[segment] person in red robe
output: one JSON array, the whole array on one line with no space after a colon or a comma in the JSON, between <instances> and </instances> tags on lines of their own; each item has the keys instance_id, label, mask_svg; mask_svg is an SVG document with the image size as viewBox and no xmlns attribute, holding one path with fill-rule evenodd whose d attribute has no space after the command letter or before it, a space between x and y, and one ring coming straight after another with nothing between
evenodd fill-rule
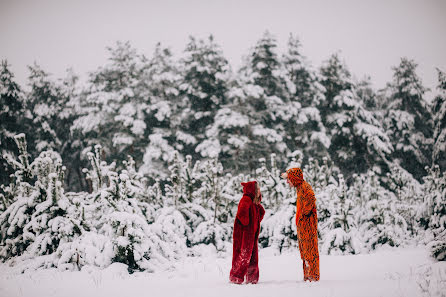
<instances>
[{"instance_id":1,"label":"person in red robe","mask_svg":"<svg viewBox=\"0 0 446 297\"><path fill-rule=\"evenodd\" d=\"M261 203L261 193L257 181L249 181L251 182L241 183L243 187L243 196L239 203L234 225L233 236L233 250L232 267L229 278L230 282L237 284L242 284L246 276L246 283L256 284L259 278L258 255L258 242L260 227L260 223L264 217L265 211Z\"/></svg>"},{"instance_id":2,"label":"person in red robe","mask_svg":"<svg viewBox=\"0 0 446 297\"><path fill-rule=\"evenodd\" d=\"M297 195L296 206L296 220L298 243L301 258L303 262L303 267L304 281L319 281L320 277L317 226L318 219L317 218L316 199L311 185L304 180L302 170L299 168L291 168L281 175L286 178L290 187L296 188Z\"/></svg>"}]
</instances>

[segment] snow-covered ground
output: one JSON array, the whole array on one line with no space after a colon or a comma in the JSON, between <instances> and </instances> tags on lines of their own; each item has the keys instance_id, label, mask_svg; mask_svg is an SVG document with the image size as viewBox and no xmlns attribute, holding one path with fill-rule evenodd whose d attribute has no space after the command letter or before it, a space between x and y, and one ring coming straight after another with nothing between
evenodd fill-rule
<instances>
[{"instance_id":1,"label":"snow-covered ground","mask_svg":"<svg viewBox=\"0 0 446 297\"><path fill-rule=\"evenodd\" d=\"M108 296L223 296L227 297L246 296L294 296L354 297L377 296L445 296L446 292L446 262L435 262L428 257L424 247L382 250L368 255L340 256L321 256L321 281L317 283L302 282L302 266L297 251L276 256L271 249L260 250L260 282L256 285L236 285L228 283L228 276L231 262L230 255L222 258L208 252L199 257L189 257L175 264L176 268L152 274L146 273L136 273L129 275L124 265L116 263L102 271L92 268L84 269L79 272L61 272L55 269L43 270L22 274L15 273L14 269L1 264L0 269L0 296L5 297L28 296L56 297L73 296ZM424 286L426 294L421 291Z\"/></svg>"}]
</instances>

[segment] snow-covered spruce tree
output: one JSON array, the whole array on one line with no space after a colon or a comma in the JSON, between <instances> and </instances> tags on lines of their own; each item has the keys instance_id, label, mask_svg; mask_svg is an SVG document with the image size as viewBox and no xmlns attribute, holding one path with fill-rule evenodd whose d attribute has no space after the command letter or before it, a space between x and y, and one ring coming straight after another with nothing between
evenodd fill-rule
<instances>
[{"instance_id":1,"label":"snow-covered spruce tree","mask_svg":"<svg viewBox=\"0 0 446 297\"><path fill-rule=\"evenodd\" d=\"M356 238L357 228L354 218L354 213L355 209L354 198L348 188L341 173L338 177L339 181L338 186L331 192L330 207L330 217L321 225L322 241L321 252L325 254L355 254L361 251Z\"/></svg>"},{"instance_id":2,"label":"snow-covered spruce tree","mask_svg":"<svg viewBox=\"0 0 446 297\"><path fill-rule=\"evenodd\" d=\"M439 82L438 88L440 92L434 100L433 105L432 111L434 118L434 128L433 139L434 143L433 150L432 160L434 164L439 164L441 173L446 171L446 74L437 68L438 72Z\"/></svg>"},{"instance_id":3,"label":"snow-covered spruce tree","mask_svg":"<svg viewBox=\"0 0 446 297\"><path fill-rule=\"evenodd\" d=\"M62 144L57 150L65 164L69 165L66 170L64 186L67 191L86 191L87 188L84 177L82 175L82 170L86 165L86 160L81 160L82 152L82 140L77 137L80 136L69 132L74 121L78 118L81 111L80 100L82 90L79 83L79 77L74 73L72 69L68 69L65 77L58 82L59 92L61 98L60 101L64 104L60 110L59 109L56 132L64 135L61 136Z\"/></svg>"},{"instance_id":4,"label":"snow-covered spruce tree","mask_svg":"<svg viewBox=\"0 0 446 297\"><path fill-rule=\"evenodd\" d=\"M147 106L144 121L146 125L145 136L148 142L145 148L142 164L139 168L139 172L149 177L152 181L155 179L166 179L168 172L167 167L173 156L175 149L182 151L185 144L188 145L190 139L194 145L196 141L193 137L183 137L180 127L182 123L180 119L176 117L184 107L183 102L180 98L179 86L181 82L181 78L180 71L174 60L170 49L162 47L161 44L157 44L153 55L148 64L142 71L140 86L142 97L147 99Z\"/></svg>"},{"instance_id":5,"label":"snow-covered spruce tree","mask_svg":"<svg viewBox=\"0 0 446 297\"><path fill-rule=\"evenodd\" d=\"M259 160L261 167L256 170L257 181L258 181L262 191L262 203L265 207L274 211L280 207L283 200L290 193L289 188L286 184L284 180L280 178L281 170L277 166L277 157L274 153L270 155L270 164L269 169L266 164L266 160L263 158Z\"/></svg>"},{"instance_id":6,"label":"snow-covered spruce tree","mask_svg":"<svg viewBox=\"0 0 446 297\"><path fill-rule=\"evenodd\" d=\"M29 268L26 260L41 256L45 256L31 263L31 268L56 266L52 255L58 248L60 244L69 241L75 236L80 233L79 222L66 215L69 203L63 191L62 184L64 178L63 173L65 169L61 164L60 156L52 151L44 151L30 165L28 161L25 138L24 134L20 134L15 137L20 151L19 162L12 163L16 170L17 185L16 190L17 200L10 205L0 217L1 235L0 240L1 244L0 257L4 260L11 259L15 264L24 265L23 269ZM18 256L17 260L12 258Z\"/></svg>"},{"instance_id":7,"label":"snow-covered spruce tree","mask_svg":"<svg viewBox=\"0 0 446 297\"><path fill-rule=\"evenodd\" d=\"M175 152L174 157L169 167L170 175L164 189L164 207L160 210L156 220L163 228L168 228L174 230L178 236L183 238L184 242L189 246L192 246L193 237L193 233L197 226L208 218L209 212L200 205L196 199L196 193L199 189L200 173L200 161L192 165L192 156L187 156L185 162L181 157L178 152Z\"/></svg>"},{"instance_id":8,"label":"snow-covered spruce tree","mask_svg":"<svg viewBox=\"0 0 446 297\"><path fill-rule=\"evenodd\" d=\"M216 159L208 160L201 164L201 182L200 189L196 192L197 200L208 212L206 220L200 223L194 230L192 243L193 245L204 244L213 244L218 251L225 251L229 248L228 244L232 235L232 225L233 221L227 220L232 216L230 208L234 198L228 199L226 195L222 195L223 186L225 182L222 177L223 168L220 162Z\"/></svg>"},{"instance_id":9,"label":"snow-covered spruce tree","mask_svg":"<svg viewBox=\"0 0 446 297\"><path fill-rule=\"evenodd\" d=\"M69 140L70 135L67 131L67 127L71 126L73 120L72 115L72 111L68 104L70 98L69 94L63 93L61 85L52 81L49 74L36 64L29 66L30 75L28 79L31 90L27 95L26 108L29 112L33 127L32 133L28 133L29 141L36 149L36 155L45 150L54 150L59 152L63 152L63 150Z\"/></svg>"},{"instance_id":10,"label":"snow-covered spruce tree","mask_svg":"<svg viewBox=\"0 0 446 297\"><path fill-rule=\"evenodd\" d=\"M398 210L398 201L396 195L382 187L379 183L377 174L372 173L368 173L361 187L368 190L364 194L370 196L360 200L366 201L364 206L360 208L359 221L359 233L361 235L365 251L371 251L382 245L395 246L399 246L405 243L409 233L406 221L400 214Z\"/></svg>"},{"instance_id":11,"label":"snow-covered spruce tree","mask_svg":"<svg viewBox=\"0 0 446 297\"><path fill-rule=\"evenodd\" d=\"M23 240L23 228L29 220L29 216L33 209L36 203L33 198L29 198L33 192L32 180L33 174L29 161L25 136L24 134L18 134L14 138L19 149L19 161L14 160L11 156L4 156L6 160L15 171L13 179L8 186L1 185L4 193L2 197L5 209L3 213L0 215L1 247L0 257L4 260L14 256L20 255L26 249L29 244Z\"/></svg>"},{"instance_id":12,"label":"snow-covered spruce tree","mask_svg":"<svg viewBox=\"0 0 446 297\"><path fill-rule=\"evenodd\" d=\"M81 147L86 150L90 149L98 142L103 144L108 156L120 165L128 154L134 156L136 160L141 160L143 155L147 140L145 133L147 126L144 121L145 117L144 111L148 108L147 98L142 97L142 87L140 83L141 72L146 62L145 58L137 53L128 42L124 43L118 42L116 46L108 49L110 53L109 63L91 74L87 86L80 99L81 110L79 118L74 121L71 130L81 142Z\"/></svg>"},{"instance_id":13,"label":"snow-covered spruce tree","mask_svg":"<svg viewBox=\"0 0 446 297\"><path fill-rule=\"evenodd\" d=\"M240 107L241 112L248 117L251 125L251 131L247 134L249 141L245 147L241 152L241 159L246 160L248 169L251 174L259 167L258 156L265 156L271 153L286 153L286 145L284 141L284 128L283 123L293 117L298 111L300 107L299 103L295 102L291 105L287 106L288 99L285 85L287 77L276 50L277 44L276 38L266 31L253 48L245 60L239 72L238 79L238 84L240 85L243 99L243 103Z\"/></svg>"},{"instance_id":14,"label":"snow-covered spruce tree","mask_svg":"<svg viewBox=\"0 0 446 297\"><path fill-rule=\"evenodd\" d=\"M417 210L422 202L420 199L420 189L421 187L418 181L409 173L400 166L393 163L390 167L390 171L387 175L387 184L389 189L393 192L397 199L395 204L397 212L402 216L407 224L407 228L411 237L417 235L418 231L416 219L417 217Z\"/></svg>"},{"instance_id":15,"label":"snow-covered spruce tree","mask_svg":"<svg viewBox=\"0 0 446 297\"><path fill-rule=\"evenodd\" d=\"M63 184L65 167L61 165L61 160L59 155L51 151L44 151L36 158L32 164L36 176L35 191L42 193L39 203L36 204L33 211L30 215L30 221L24 226L23 233L24 240L30 242L30 244L24 253L16 261L25 261L22 269L26 269L29 264L31 268L45 267L57 267L58 260L56 251L58 250L60 245L71 241L76 237L81 234L81 224L78 218L70 216L68 212L69 211L70 203L63 191ZM33 262L34 258L44 256L34 263ZM28 259L30 264L26 263Z\"/></svg>"},{"instance_id":16,"label":"snow-covered spruce tree","mask_svg":"<svg viewBox=\"0 0 446 297\"><path fill-rule=\"evenodd\" d=\"M316 72L311 67L304 56L300 52L300 41L292 35L289 36L287 51L283 56L282 61L286 77L286 91L289 101L286 105L285 109L291 111L298 107L294 113L285 113L284 123L285 135L284 140L289 148L292 150L299 148L303 150L305 155L320 158L327 155L327 150L330 145L330 139L321 118L320 113L317 107L325 100L324 89L320 82L321 79Z\"/></svg>"},{"instance_id":17,"label":"snow-covered spruce tree","mask_svg":"<svg viewBox=\"0 0 446 297\"><path fill-rule=\"evenodd\" d=\"M305 56L301 55L301 44L298 38L290 34L287 45L287 52L283 55L282 60L284 67L287 71L292 86L288 85L288 88L292 89L295 92L290 92L292 97L293 97L305 107L312 106L316 106L320 104L320 102L324 100L324 87L320 84L318 75L312 68Z\"/></svg>"},{"instance_id":18,"label":"snow-covered spruce tree","mask_svg":"<svg viewBox=\"0 0 446 297\"><path fill-rule=\"evenodd\" d=\"M262 223L262 227L259 239L261 246L265 247L270 246L280 253L284 250L297 247L297 237L295 220L296 200L296 193L286 183L286 181L280 178L280 171L277 167L276 158L275 154L271 154L271 164L269 169L264 159L260 161L261 166L257 171L257 180L260 185L262 193L262 203L268 211Z\"/></svg>"},{"instance_id":19,"label":"snow-covered spruce tree","mask_svg":"<svg viewBox=\"0 0 446 297\"><path fill-rule=\"evenodd\" d=\"M332 162L326 157L322 158L321 164L317 159L310 157L308 160L308 164L304 166L304 177L306 181L310 183L314 190L317 191L324 189L331 182L333 182L333 172L334 170Z\"/></svg>"},{"instance_id":20,"label":"snow-covered spruce tree","mask_svg":"<svg viewBox=\"0 0 446 297\"><path fill-rule=\"evenodd\" d=\"M9 68L10 66L6 60L2 60L0 64L0 156L8 153L10 154L16 151L16 145L14 139L14 135L24 131L23 109L24 105L23 95L19 85L14 80L14 76ZM10 176L13 172L4 158L0 158L0 184L7 184L10 180Z\"/></svg>"},{"instance_id":21,"label":"snow-covered spruce tree","mask_svg":"<svg viewBox=\"0 0 446 297\"><path fill-rule=\"evenodd\" d=\"M424 182L422 186L423 202L418 211L417 218L421 226L426 232L425 238L430 241L429 245L432 256L438 260L446 260L446 180L446 174L440 172L439 165L435 165L431 168L426 168L428 175L423 178Z\"/></svg>"},{"instance_id":22,"label":"snow-covered spruce tree","mask_svg":"<svg viewBox=\"0 0 446 297\"><path fill-rule=\"evenodd\" d=\"M197 142L184 143L183 154L189 154L193 156L200 155L207 157L217 157L220 152L220 146L218 138L209 139L205 134L207 127L213 123L216 112L222 105L226 104L227 80L230 69L227 61L224 57L220 48L215 42L212 34L206 39L197 40L191 36L184 52L184 57L181 61L181 70L183 79L180 86L180 93L183 103L182 109L177 108L175 116L179 122L179 132L192 135ZM211 145L212 156L205 155ZM198 147L195 143L199 143Z\"/></svg>"},{"instance_id":23,"label":"snow-covered spruce tree","mask_svg":"<svg viewBox=\"0 0 446 297\"><path fill-rule=\"evenodd\" d=\"M417 64L412 60L406 58L402 58L398 66L393 68L394 73L393 78L393 82L388 86L391 90L391 96L386 115L384 119L384 125L394 148L392 158L398 160L401 166L413 175L416 179L420 181L422 176L426 175L424 167L430 165L432 150L432 117L423 96L427 89L422 84L421 79L417 76L416 71Z\"/></svg>"},{"instance_id":24,"label":"snow-covered spruce tree","mask_svg":"<svg viewBox=\"0 0 446 297\"><path fill-rule=\"evenodd\" d=\"M25 134L21 133L22 134L15 135L14 138L19 153L17 162L11 155L7 154L3 155L4 160L6 161L14 172L15 173L10 175L10 183L6 185L4 184L1 185L2 193L0 193L0 197L2 198L3 211L12 203L17 200L18 197L27 196L30 194L31 184L33 176L31 167L29 161L29 157L27 149L27 143L25 138Z\"/></svg>"},{"instance_id":25,"label":"snow-covered spruce tree","mask_svg":"<svg viewBox=\"0 0 446 297\"><path fill-rule=\"evenodd\" d=\"M205 134L208 139L198 145L197 148L202 156L208 158L219 158L225 168L232 168L234 172L242 172L246 171L246 164L241 153L249 144L250 140L247 135L250 131L249 122L249 118L245 115L243 115L239 107L239 105L235 99L233 103L228 103L216 112L213 123L209 125L205 133ZM228 100L234 99L233 97Z\"/></svg>"},{"instance_id":26,"label":"snow-covered spruce tree","mask_svg":"<svg viewBox=\"0 0 446 297\"><path fill-rule=\"evenodd\" d=\"M393 150L392 145L382 126L373 113L365 109L357 95L355 86L352 82L350 74L337 55L333 55L321 68L321 72L323 79L322 83L326 89L326 99L319 107L322 115L323 121L329 132L331 143L329 150L331 158L337 166L339 166L346 179L348 181L353 173L363 173L371 169L384 174L388 171L388 160Z\"/></svg>"},{"instance_id":27,"label":"snow-covered spruce tree","mask_svg":"<svg viewBox=\"0 0 446 297\"><path fill-rule=\"evenodd\" d=\"M93 193L89 195L90 205L87 213L90 217L88 220L100 237L104 236L111 240L112 248L108 255L109 259L104 259L105 263L120 262L127 264L129 271L140 270L152 271L161 266L168 265L168 260L176 258L184 252L185 244L179 239L175 230L169 229L150 215L155 213L146 207L151 205L142 203L144 193L141 188L139 177L134 174L132 159L128 161L127 168L118 174L114 169L114 164L107 165L101 158L101 147L96 146L95 153L89 153L92 170L87 170L87 175L92 181ZM82 257L89 258L88 249Z\"/></svg>"}]
</instances>

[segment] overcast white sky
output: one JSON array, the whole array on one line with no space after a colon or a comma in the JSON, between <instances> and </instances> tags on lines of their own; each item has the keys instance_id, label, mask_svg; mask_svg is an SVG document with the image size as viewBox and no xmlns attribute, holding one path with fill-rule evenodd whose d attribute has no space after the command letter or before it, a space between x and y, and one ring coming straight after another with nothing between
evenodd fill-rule
<instances>
[{"instance_id":1,"label":"overcast white sky","mask_svg":"<svg viewBox=\"0 0 446 297\"><path fill-rule=\"evenodd\" d=\"M353 74L360 78L369 74L377 88L383 87L392 77L391 67L397 65L402 55L414 59L419 65L418 72L427 87L435 88L437 84L436 66L446 71L446 0L372 0L292 1L280 0L264 1L220 0L106 1L84 1L42 0L38 1L0 0L0 59L8 59L19 83L23 84L28 74L26 66L35 61L56 77L62 77L68 67L73 67L75 72L82 75L105 63L107 56L106 46L113 45L116 40L129 41L141 52L150 56L155 44L159 41L173 49L176 54L184 49L189 35L204 37L212 33L234 68L240 65L241 59L267 29L276 36L283 49L290 32L300 37L303 46L302 51L316 68L334 52L339 51Z\"/></svg>"}]
</instances>

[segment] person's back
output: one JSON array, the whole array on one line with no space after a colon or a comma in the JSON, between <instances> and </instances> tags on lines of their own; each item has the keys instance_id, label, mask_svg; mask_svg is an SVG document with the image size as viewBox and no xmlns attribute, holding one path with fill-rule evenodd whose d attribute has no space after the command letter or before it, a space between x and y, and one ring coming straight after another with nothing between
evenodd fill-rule
<instances>
[{"instance_id":1,"label":"person's back","mask_svg":"<svg viewBox=\"0 0 446 297\"><path fill-rule=\"evenodd\" d=\"M258 259L258 238L260 230L260 223L263 218L265 212L263 208L260 204L261 198L261 194L257 182L253 181L252 182L242 183L243 187L243 196L239 204L237 213L234 224L233 239L233 252L232 267L229 280L233 283L242 284L246 275L246 283L257 283L259 278Z\"/></svg>"}]
</instances>

